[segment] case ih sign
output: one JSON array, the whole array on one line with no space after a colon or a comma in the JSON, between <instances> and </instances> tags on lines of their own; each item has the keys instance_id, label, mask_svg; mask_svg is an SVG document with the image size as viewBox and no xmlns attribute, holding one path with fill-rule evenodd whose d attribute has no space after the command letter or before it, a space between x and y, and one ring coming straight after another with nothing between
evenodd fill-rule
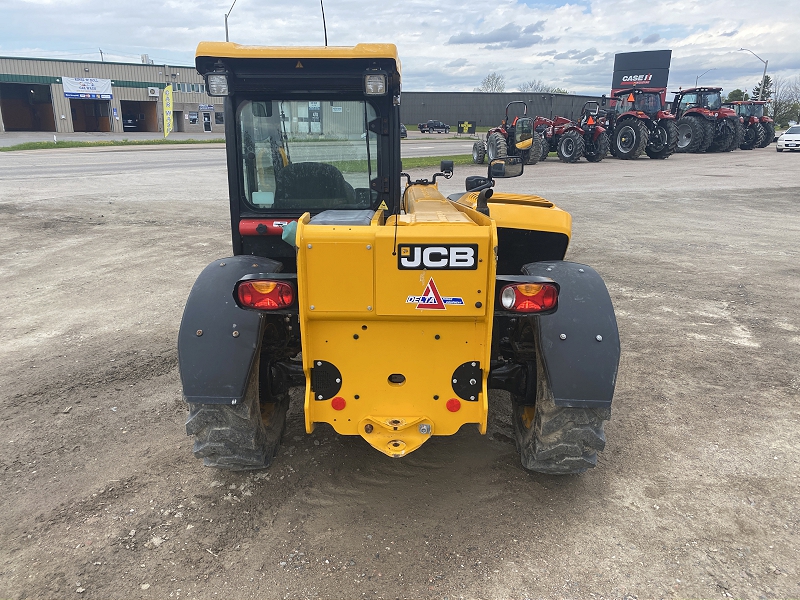
<instances>
[{"instance_id":1,"label":"case ih sign","mask_svg":"<svg viewBox=\"0 0 800 600\"><path fill-rule=\"evenodd\" d=\"M663 89L662 100L663 102L668 82L668 78L671 59L671 50L661 50L659 51L648 51L616 54L612 82L612 96L617 91L634 87L642 87Z\"/></svg>"}]
</instances>

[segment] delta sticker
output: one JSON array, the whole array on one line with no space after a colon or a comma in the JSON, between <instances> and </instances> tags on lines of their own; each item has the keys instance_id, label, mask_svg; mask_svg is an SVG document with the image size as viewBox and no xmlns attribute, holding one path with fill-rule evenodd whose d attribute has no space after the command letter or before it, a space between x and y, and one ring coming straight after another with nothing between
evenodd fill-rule
<instances>
[{"instance_id":1,"label":"delta sticker","mask_svg":"<svg viewBox=\"0 0 800 600\"><path fill-rule=\"evenodd\" d=\"M422 296L408 296L406 302L410 304L416 304L416 309L422 309L445 310L447 305L464 305L463 297L443 297L439 292L433 279L431 278L426 286Z\"/></svg>"}]
</instances>

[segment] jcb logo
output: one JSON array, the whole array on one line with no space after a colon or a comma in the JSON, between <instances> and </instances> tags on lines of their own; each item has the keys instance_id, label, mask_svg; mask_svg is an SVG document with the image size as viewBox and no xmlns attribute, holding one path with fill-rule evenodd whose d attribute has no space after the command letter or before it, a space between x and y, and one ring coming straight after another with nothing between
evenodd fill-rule
<instances>
[{"instance_id":1,"label":"jcb logo","mask_svg":"<svg viewBox=\"0 0 800 600\"><path fill-rule=\"evenodd\" d=\"M476 270L477 266L478 244L454 245L408 245L400 244L398 248L398 269L405 270L421 270L425 269L436 270Z\"/></svg>"}]
</instances>

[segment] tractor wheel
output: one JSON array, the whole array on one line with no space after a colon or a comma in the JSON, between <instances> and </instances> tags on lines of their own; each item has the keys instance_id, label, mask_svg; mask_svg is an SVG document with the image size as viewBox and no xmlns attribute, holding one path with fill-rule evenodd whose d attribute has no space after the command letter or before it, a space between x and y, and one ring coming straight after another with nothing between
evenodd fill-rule
<instances>
[{"instance_id":1,"label":"tractor wheel","mask_svg":"<svg viewBox=\"0 0 800 600\"><path fill-rule=\"evenodd\" d=\"M700 151L699 149L703 143L703 139L705 134L705 127L701 118L693 116L685 116L678 120L677 127L678 129L677 152L682 153L695 153Z\"/></svg>"},{"instance_id":2,"label":"tractor wheel","mask_svg":"<svg viewBox=\"0 0 800 600\"><path fill-rule=\"evenodd\" d=\"M721 152L726 151L731 144L735 139L737 131L734 118L726 118L719 121L715 124L715 136L708 148L708 152Z\"/></svg>"},{"instance_id":3,"label":"tractor wheel","mask_svg":"<svg viewBox=\"0 0 800 600\"><path fill-rule=\"evenodd\" d=\"M637 118L630 118L624 120L615 127L615 138L612 143L616 146L617 157L621 159L635 159L639 158L646 148L649 136L646 128Z\"/></svg>"},{"instance_id":4,"label":"tractor wheel","mask_svg":"<svg viewBox=\"0 0 800 600\"><path fill-rule=\"evenodd\" d=\"M749 126L745 132L744 138L740 146L741 150L751 150L759 146L763 141L764 131L762 126L759 122Z\"/></svg>"},{"instance_id":5,"label":"tractor wheel","mask_svg":"<svg viewBox=\"0 0 800 600\"><path fill-rule=\"evenodd\" d=\"M704 129L703 141L698 151L699 152L706 152L713 142L716 134L715 131L716 121L703 118L700 121Z\"/></svg>"},{"instance_id":6,"label":"tractor wheel","mask_svg":"<svg viewBox=\"0 0 800 600\"><path fill-rule=\"evenodd\" d=\"M725 152L731 151L739 148L743 140L745 132L744 126L737 117L731 120L735 127L735 135L732 140L728 148L723 150Z\"/></svg>"},{"instance_id":7,"label":"tractor wheel","mask_svg":"<svg viewBox=\"0 0 800 600\"><path fill-rule=\"evenodd\" d=\"M483 164L485 159L486 151L485 145L483 141L478 141L473 144L473 148L472 153L473 163L478 164Z\"/></svg>"},{"instance_id":8,"label":"tractor wheel","mask_svg":"<svg viewBox=\"0 0 800 600\"><path fill-rule=\"evenodd\" d=\"M504 158L507 156L507 141L503 136L497 133L492 133L487 140L487 154L490 162L497 159Z\"/></svg>"},{"instance_id":9,"label":"tractor wheel","mask_svg":"<svg viewBox=\"0 0 800 600\"><path fill-rule=\"evenodd\" d=\"M532 165L538 163L542 155L542 144L544 143L541 136L537 132L533 132L532 140L532 144L527 153L525 164Z\"/></svg>"},{"instance_id":10,"label":"tractor wheel","mask_svg":"<svg viewBox=\"0 0 800 600\"><path fill-rule=\"evenodd\" d=\"M195 437L193 452L197 458L202 458L205 466L231 470L263 469L269 467L278 449L285 425L289 399L288 388L282 381L281 371L261 359L258 366L254 368L242 403L237 405L217 404L191 404L186 426L187 434Z\"/></svg>"},{"instance_id":11,"label":"tractor wheel","mask_svg":"<svg viewBox=\"0 0 800 600\"><path fill-rule=\"evenodd\" d=\"M654 159L665 159L672 155L677 147L678 133L678 128L674 119L661 119L656 126L656 133L648 145L645 151L649 158Z\"/></svg>"},{"instance_id":12,"label":"tractor wheel","mask_svg":"<svg viewBox=\"0 0 800 600\"><path fill-rule=\"evenodd\" d=\"M759 147L763 148L769 146L773 142L775 134L775 130L774 123L766 122L761 124L764 131L764 139Z\"/></svg>"},{"instance_id":13,"label":"tractor wheel","mask_svg":"<svg viewBox=\"0 0 800 600\"><path fill-rule=\"evenodd\" d=\"M541 141L541 150L540 161L545 161L548 157L551 150L550 147L550 139L543 135L542 134Z\"/></svg>"},{"instance_id":14,"label":"tractor wheel","mask_svg":"<svg viewBox=\"0 0 800 600\"><path fill-rule=\"evenodd\" d=\"M610 418L610 408L569 408L556 406L549 386L541 359L536 359L536 384L535 399L512 394L512 415L516 445L524 468L532 471L549 474L578 474L596 466L598 451L603 451L605 444L604 421Z\"/></svg>"},{"instance_id":15,"label":"tractor wheel","mask_svg":"<svg viewBox=\"0 0 800 600\"><path fill-rule=\"evenodd\" d=\"M585 158L590 162L600 162L607 156L610 143L607 135L604 131L598 137L596 141L591 142L591 149L590 147L590 143L586 142L584 153Z\"/></svg>"},{"instance_id":16,"label":"tractor wheel","mask_svg":"<svg viewBox=\"0 0 800 600\"><path fill-rule=\"evenodd\" d=\"M577 162L584 153L585 143L582 137L575 131L568 131L562 135L558 145L557 152L559 159L564 162L571 163Z\"/></svg>"}]
</instances>

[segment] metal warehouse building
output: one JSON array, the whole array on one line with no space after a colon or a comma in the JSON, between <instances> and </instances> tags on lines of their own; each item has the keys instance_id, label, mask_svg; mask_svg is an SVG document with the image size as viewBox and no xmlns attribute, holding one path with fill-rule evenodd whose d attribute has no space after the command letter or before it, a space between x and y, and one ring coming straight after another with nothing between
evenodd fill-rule
<instances>
[{"instance_id":1,"label":"metal warehouse building","mask_svg":"<svg viewBox=\"0 0 800 600\"><path fill-rule=\"evenodd\" d=\"M81 132L163 132L162 90L170 83L173 87L173 110L174 130L222 135L224 130L222 98L212 98L205 93L205 82L193 67L182 67L165 65L0 57L0 132L23 131L49 131L58 133Z\"/></svg>"}]
</instances>

